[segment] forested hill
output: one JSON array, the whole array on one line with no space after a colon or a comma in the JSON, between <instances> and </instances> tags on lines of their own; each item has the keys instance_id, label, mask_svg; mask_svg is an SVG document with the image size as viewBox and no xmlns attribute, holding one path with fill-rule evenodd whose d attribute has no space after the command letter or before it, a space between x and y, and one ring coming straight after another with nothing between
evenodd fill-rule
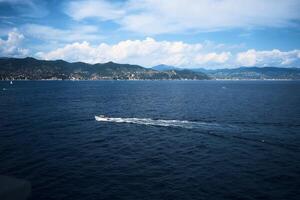
<instances>
[{"instance_id":1,"label":"forested hill","mask_svg":"<svg viewBox=\"0 0 300 200\"><path fill-rule=\"evenodd\" d=\"M255 79L260 80L279 79L300 80L300 68L294 68L262 67L243 67L232 69L215 69L217 70L197 69L193 68L187 69L178 68L170 66L161 65L151 68L145 68L139 65L121 64L110 62L106 63L90 64L79 62L72 63L61 60L49 61L43 60L39 60L29 57L25 58L0 58L0 80L72 80L196 80L219 79L235 79L244 80Z\"/></svg>"},{"instance_id":2,"label":"forested hill","mask_svg":"<svg viewBox=\"0 0 300 200\"><path fill-rule=\"evenodd\" d=\"M22 80L42 80L46 79L61 80L103 80L107 79L126 80L179 80L184 79L193 80L197 80L210 79L205 73L188 70L177 70L159 71L152 69L142 67L137 65L121 64L111 62L99 64L90 64L79 62L72 63L61 60L49 61L43 60L39 60L29 57L25 58L0 58L0 80L13 80L17 79Z\"/></svg>"}]
</instances>

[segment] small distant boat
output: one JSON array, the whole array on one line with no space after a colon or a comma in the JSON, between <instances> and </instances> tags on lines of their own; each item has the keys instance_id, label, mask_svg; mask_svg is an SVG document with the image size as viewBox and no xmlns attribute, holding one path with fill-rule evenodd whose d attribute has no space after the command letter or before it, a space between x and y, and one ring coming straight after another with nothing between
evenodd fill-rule
<instances>
[{"instance_id":1,"label":"small distant boat","mask_svg":"<svg viewBox=\"0 0 300 200\"><path fill-rule=\"evenodd\" d=\"M110 118L103 115L98 115L100 116L95 116L95 119L98 121L110 121Z\"/></svg>"},{"instance_id":2,"label":"small distant boat","mask_svg":"<svg viewBox=\"0 0 300 200\"><path fill-rule=\"evenodd\" d=\"M12 83L14 82L10 81L10 85L14 84Z\"/></svg>"}]
</instances>

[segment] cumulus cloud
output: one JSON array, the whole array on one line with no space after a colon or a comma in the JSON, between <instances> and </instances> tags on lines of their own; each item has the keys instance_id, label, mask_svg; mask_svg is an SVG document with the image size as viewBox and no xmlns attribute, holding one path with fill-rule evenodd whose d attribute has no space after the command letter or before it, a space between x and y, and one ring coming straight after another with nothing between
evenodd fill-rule
<instances>
[{"instance_id":1,"label":"cumulus cloud","mask_svg":"<svg viewBox=\"0 0 300 200\"><path fill-rule=\"evenodd\" d=\"M143 40L125 40L113 45L109 45L104 42L97 46L93 46L86 42L69 44L61 48L48 52L39 52L37 56L44 59L64 59L70 61L82 61L90 63L106 62L111 61L124 63L139 64L145 66L152 66L160 64L164 64L178 66L197 66L201 64L214 65L218 65L226 62L230 58L230 53L226 52L217 53L213 52L209 53L205 53L203 44L198 43L194 44L190 44L179 41L177 42L161 41L157 41L152 38L147 38Z\"/></svg>"},{"instance_id":2,"label":"cumulus cloud","mask_svg":"<svg viewBox=\"0 0 300 200\"><path fill-rule=\"evenodd\" d=\"M179 41L172 42L168 41L158 41L149 37L143 40L126 40L112 45L104 43L94 46L87 42L79 42L68 44L63 47L47 52L39 52L35 55L42 59L50 60L61 59L74 62L75 61L81 61L89 63L102 63L112 61L120 63L124 63L137 64L148 67L163 64L179 67L186 67L191 68L195 67L214 68L232 68L242 66L256 66L261 67L265 66L286 67L300 67L300 50L286 51L286 52L275 49L270 51L257 51L253 49L243 52L233 53L230 51L223 51L227 48L224 45L216 44L212 47L212 43L202 43L190 44ZM223 50L217 50L220 46L224 47Z\"/></svg>"},{"instance_id":3,"label":"cumulus cloud","mask_svg":"<svg viewBox=\"0 0 300 200\"><path fill-rule=\"evenodd\" d=\"M226 61L228 61L231 56L231 53L229 52L223 52L219 54L215 53L201 54L197 55L195 58L196 63L201 64L212 63L210 62L222 64L226 63Z\"/></svg>"},{"instance_id":4,"label":"cumulus cloud","mask_svg":"<svg viewBox=\"0 0 300 200\"><path fill-rule=\"evenodd\" d=\"M244 66L294 66L299 63L300 50L296 50L287 52L282 52L278 50L266 51L261 51L249 50L245 52L241 52L234 56L230 51L223 52L209 52L209 50L205 44L189 44L181 42L157 41L152 38L147 38L143 40L130 40L122 41L116 44L111 45L103 43L97 46L93 46L87 42L69 44L61 48L59 48L49 52L40 52L36 54L40 58L49 60L58 59L62 59L70 61L82 61L90 63L99 63L111 61L125 63L138 64L144 66L152 66L160 64L165 64L180 67L201 67L216 68Z\"/></svg>"},{"instance_id":5,"label":"cumulus cloud","mask_svg":"<svg viewBox=\"0 0 300 200\"><path fill-rule=\"evenodd\" d=\"M300 19L299 9L300 7L300 1L296 0L219 0L215 1L207 0L138 0L140 1L132 0L117 3L113 1L101 0L91 0L87 1L77 1L69 3L66 9L67 14L76 20L83 20L89 18L96 18L102 20L111 20L120 25L122 29L145 34L155 34L194 31L211 31L222 30L230 28L269 27L281 27L292 26L294 21Z\"/></svg>"},{"instance_id":6,"label":"cumulus cloud","mask_svg":"<svg viewBox=\"0 0 300 200\"><path fill-rule=\"evenodd\" d=\"M21 48L21 44L24 38L24 35L20 34L15 28L14 30L8 33L8 36L6 40L0 38L0 56L5 56L20 57L24 56L28 54L28 50L23 48Z\"/></svg>"},{"instance_id":7,"label":"cumulus cloud","mask_svg":"<svg viewBox=\"0 0 300 200\"><path fill-rule=\"evenodd\" d=\"M245 66L274 66L287 67L291 66L298 67L300 66L300 50L295 50L284 52L277 49L276 49L269 51L257 51L253 49L252 49L245 52L238 53L237 56L236 60L238 64Z\"/></svg>"}]
</instances>

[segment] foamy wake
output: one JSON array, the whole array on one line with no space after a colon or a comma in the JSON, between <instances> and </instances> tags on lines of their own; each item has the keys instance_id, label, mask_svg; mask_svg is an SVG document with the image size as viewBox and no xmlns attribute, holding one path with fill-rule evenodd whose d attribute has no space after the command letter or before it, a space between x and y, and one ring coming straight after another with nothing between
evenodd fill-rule
<instances>
[{"instance_id":1,"label":"foamy wake","mask_svg":"<svg viewBox=\"0 0 300 200\"><path fill-rule=\"evenodd\" d=\"M198 129L203 130L208 132L202 132L202 134L206 134L212 136L225 139L235 139L247 141L252 142L261 143L270 145L293 150L298 149L295 147L291 147L284 144L276 143L269 142L264 139L245 137L241 135L236 135L236 133L244 132L249 130L245 127L241 127L228 124L221 124L209 122L190 121L184 120L169 120L145 118L119 118L99 116L95 116L95 119L100 122L119 123L127 123L143 125L157 126L166 127L177 127L189 129ZM232 133L230 134L222 134L225 132Z\"/></svg>"},{"instance_id":2,"label":"foamy wake","mask_svg":"<svg viewBox=\"0 0 300 200\"><path fill-rule=\"evenodd\" d=\"M231 128L233 127L221 125L216 123L194 121L180 120L165 120L161 119L141 118L117 118L109 117L95 116L95 120L102 122L123 123L129 123L143 125L159 126L166 127L177 127L190 129L199 128L208 130L212 130L221 129L223 130L227 128Z\"/></svg>"}]
</instances>

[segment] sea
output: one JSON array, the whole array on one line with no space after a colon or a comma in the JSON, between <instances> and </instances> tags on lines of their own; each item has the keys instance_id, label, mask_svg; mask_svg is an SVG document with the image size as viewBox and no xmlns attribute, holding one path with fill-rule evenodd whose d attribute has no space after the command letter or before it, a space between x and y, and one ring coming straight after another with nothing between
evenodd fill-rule
<instances>
[{"instance_id":1,"label":"sea","mask_svg":"<svg viewBox=\"0 0 300 200\"><path fill-rule=\"evenodd\" d=\"M0 81L0 174L27 180L32 184L31 200L136 200L148 200L241 199L300 200L300 81L119 81L12 81ZM108 121L96 120L95 115Z\"/></svg>"}]
</instances>

